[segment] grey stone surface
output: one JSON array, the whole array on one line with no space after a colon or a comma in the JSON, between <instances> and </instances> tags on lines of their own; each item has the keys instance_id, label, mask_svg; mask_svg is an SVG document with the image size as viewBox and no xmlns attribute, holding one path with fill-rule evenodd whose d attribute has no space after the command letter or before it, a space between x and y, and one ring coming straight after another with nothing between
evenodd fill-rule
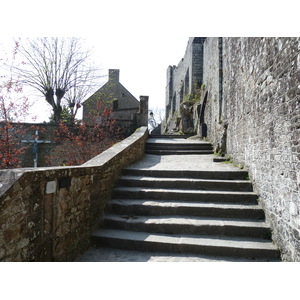
<instances>
[{"instance_id":1,"label":"grey stone surface","mask_svg":"<svg viewBox=\"0 0 300 300\"><path fill-rule=\"evenodd\" d=\"M117 124L122 128L122 130L128 134L132 134L139 127L148 125L148 96L140 96L140 101L137 100L119 81L120 70L116 69L110 69L108 82L98 89L96 92L83 102L83 120L86 122L92 121L90 117L105 107L112 109L112 117L117 120ZM102 106L100 110L98 106L100 102ZM101 120L99 120L100 124Z\"/></svg>"},{"instance_id":2,"label":"grey stone surface","mask_svg":"<svg viewBox=\"0 0 300 300\"><path fill-rule=\"evenodd\" d=\"M187 215L191 216L220 217L241 219L264 220L264 213L262 209L259 205L218 203L202 203L191 201L150 200L114 199L109 202L110 210L116 213L131 215L133 211L138 211L144 215Z\"/></svg>"},{"instance_id":3,"label":"grey stone surface","mask_svg":"<svg viewBox=\"0 0 300 300\"><path fill-rule=\"evenodd\" d=\"M184 56L180 61L177 66L169 66L167 72L166 101L166 121L162 127L162 133L182 131L188 133L190 127L193 127L193 121L186 115L180 115L180 111L179 107L186 98L194 92L195 88L199 88L203 82L203 44L206 38L200 37L196 38L192 37L189 40Z\"/></svg>"},{"instance_id":4,"label":"grey stone surface","mask_svg":"<svg viewBox=\"0 0 300 300\"><path fill-rule=\"evenodd\" d=\"M243 172L243 170L240 170L232 164L228 163L212 163L214 155L204 155L206 156L198 155L185 155L184 158L179 155L163 156L149 155L145 155L143 160L138 162L130 167L132 169L137 169L160 170L177 170L200 171L228 171Z\"/></svg>"},{"instance_id":5,"label":"grey stone surface","mask_svg":"<svg viewBox=\"0 0 300 300\"><path fill-rule=\"evenodd\" d=\"M133 251L117 249L109 248L101 247L103 248L92 247L81 256L77 258L76 262L190 262L188 263L197 262L252 262L259 261L261 262L268 261L263 259L257 260L243 258L243 259L231 257L205 256L206 255L184 254L165 253L155 252L149 252Z\"/></svg>"},{"instance_id":6,"label":"grey stone surface","mask_svg":"<svg viewBox=\"0 0 300 300\"><path fill-rule=\"evenodd\" d=\"M91 247L91 248L78 258L77 258L76 262L239 262L252 261L254 260L241 259L218 257L191 254L187 255L180 254L174 255L174 253L145 252L116 249L101 247L103 248Z\"/></svg>"},{"instance_id":7,"label":"grey stone surface","mask_svg":"<svg viewBox=\"0 0 300 300\"><path fill-rule=\"evenodd\" d=\"M121 176L119 180L124 186L134 186L153 187L158 188L162 187L167 188L176 188L179 184L182 188L193 189L198 189L207 190L211 189L218 190L252 191L252 185L251 181L247 180L222 180L187 178L178 178L170 177L162 178L142 176L131 176Z\"/></svg>"},{"instance_id":8,"label":"grey stone surface","mask_svg":"<svg viewBox=\"0 0 300 300\"><path fill-rule=\"evenodd\" d=\"M148 136L147 127L142 127L131 136L107 150L82 166L41 168L3 171L0 175L1 184L5 182L0 190L0 261L26 262L31 261L72 261L81 251L89 246L91 231L97 227L100 216L104 214L104 206L111 193L115 180L117 180L122 169L142 158L144 154L145 141Z\"/></svg>"},{"instance_id":9,"label":"grey stone surface","mask_svg":"<svg viewBox=\"0 0 300 300\"><path fill-rule=\"evenodd\" d=\"M196 155L203 154L213 154L213 149L211 143L206 142L204 141L194 140L170 139L163 139L165 138L155 139L148 139L150 140L146 143L146 147L145 154L162 155L182 155L191 154L189 155L198 154Z\"/></svg>"},{"instance_id":10,"label":"grey stone surface","mask_svg":"<svg viewBox=\"0 0 300 300\"><path fill-rule=\"evenodd\" d=\"M264 220L240 220L223 218L190 216L187 219L187 216L137 216L135 215L131 217L127 215L107 215L103 218L106 224L115 225L124 229L133 230L157 232L160 232L172 234L193 234L221 236L223 234L234 237L243 236L248 234L254 237L263 238L269 235L269 227Z\"/></svg>"},{"instance_id":11,"label":"grey stone surface","mask_svg":"<svg viewBox=\"0 0 300 300\"><path fill-rule=\"evenodd\" d=\"M196 172L198 175L213 172L217 178L224 173L245 174L245 170L241 170L232 164L228 163L213 163L213 155L186 155L182 156L166 155L145 155L142 160L126 168L124 173L138 171L142 174L135 180L142 185L138 187L135 182L124 187L124 181L120 180L120 186L114 188L111 201L109 201L106 210L107 214L102 219L103 227L93 233L93 242L101 248L92 247L77 261L249 261L238 257L254 257L258 260L279 260L279 253L277 248L270 239L270 232L261 210L257 204L257 195L249 190L244 192L235 190L221 191L188 188L183 190L179 184L185 178L179 178L178 186L167 188L163 185L177 180L172 177L168 183L168 177L161 178L161 175L168 171L171 175L187 172ZM152 143L162 143L169 142L169 139L150 139ZM159 178L143 176L143 172L155 172ZM248 211L235 218L235 213L240 210L244 210L247 206ZM191 210L203 212L203 216L190 214ZM182 139L172 139L172 143L177 144L184 143ZM155 187L155 181L162 180L161 187ZM143 186L145 181L153 182L148 188ZM192 181L190 177L186 177L185 181ZM175 213L181 210L182 216ZM164 214L159 212L164 207ZM228 255L237 257L229 259ZM192 140L185 143L192 144ZM216 184L218 180L211 180ZM131 182L132 176L127 179ZM108 245L111 248L102 248Z\"/></svg>"},{"instance_id":12,"label":"grey stone surface","mask_svg":"<svg viewBox=\"0 0 300 300\"><path fill-rule=\"evenodd\" d=\"M203 82L208 96L205 107L203 98L198 105L193 107L194 112L201 106L204 110L204 120L207 125L207 137L213 144L216 150L225 138L226 154L232 158L236 164L247 168L255 189L260 196L260 203L264 208L274 234L274 238L280 247L286 261L300 261L300 148L299 144L300 138L300 107L299 103L300 87L299 69L300 65L300 37L210 37L205 40L203 48ZM174 115L167 115L167 120L173 120L169 127L180 121L180 107L178 102L170 102L170 80L167 78L166 109ZM179 64L177 70L181 72L176 74L185 85L186 70L181 70ZM193 116L194 127L199 119L199 113ZM180 88L171 87L176 91L176 100L180 95Z\"/></svg>"},{"instance_id":13,"label":"grey stone surface","mask_svg":"<svg viewBox=\"0 0 300 300\"><path fill-rule=\"evenodd\" d=\"M9 189L23 174L25 172L24 169L13 169L11 170L0 170L0 196L5 193L5 191Z\"/></svg>"},{"instance_id":14,"label":"grey stone surface","mask_svg":"<svg viewBox=\"0 0 300 300\"><path fill-rule=\"evenodd\" d=\"M227 153L234 158L235 163L245 165L249 171L255 190L260 194L260 201L273 230L275 240L281 249L285 260L300 261L300 218L299 213L300 201L299 180L298 175L300 166L299 162L300 154L299 139L299 93L300 89L299 64L299 49L300 41L299 37L293 38L279 37L275 38L223 38L223 90L223 99L219 98L218 74L212 72L211 65L218 67L219 48L217 50L218 38L208 38L205 43L206 57L204 67L204 80L209 92L209 100L206 109L209 137L215 145L221 140L222 124L216 123L216 113L220 108L222 112L222 121L228 123L227 136Z\"/></svg>"},{"instance_id":15,"label":"grey stone surface","mask_svg":"<svg viewBox=\"0 0 300 300\"><path fill-rule=\"evenodd\" d=\"M102 230L98 230L93 234L95 238L99 239L103 242L108 242L111 248L112 247L128 248L132 250L168 252L183 253L198 253L202 255L220 256L249 257L254 257L257 259L268 259L274 261L278 261L279 259L277 247L270 241L263 239L257 239L229 237L223 237L207 236L184 234L163 234L144 232L127 231L123 230L104 229Z\"/></svg>"}]
</instances>

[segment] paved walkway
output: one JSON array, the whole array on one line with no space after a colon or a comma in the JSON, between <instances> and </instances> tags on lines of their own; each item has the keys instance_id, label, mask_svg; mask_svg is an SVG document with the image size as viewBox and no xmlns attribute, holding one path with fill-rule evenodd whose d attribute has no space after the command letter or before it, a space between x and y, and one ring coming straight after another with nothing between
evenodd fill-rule
<instances>
[{"instance_id":1,"label":"paved walkway","mask_svg":"<svg viewBox=\"0 0 300 300\"><path fill-rule=\"evenodd\" d=\"M145 155L143 160L129 167L131 168L155 170L180 170L203 171L236 171L240 169L236 167L230 163L217 163L213 162L214 155L208 155L210 154L206 155L149 155Z\"/></svg>"},{"instance_id":2,"label":"paved walkway","mask_svg":"<svg viewBox=\"0 0 300 300\"><path fill-rule=\"evenodd\" d=\"M87 252L76 260L78 262L209 262L217 262L224 261L224 256L222 259L217 257L214 258L192 254L189 256L177 254L143 252L131 251L116 249L91 247ZM176 170L183 171L181 170L210 171L237 171L240 169L229 163L217 163L213 162L214 155L145 155L144 159L129 167L132 168L154 170ZM164 141L170 142L170 139L151 139L150 142L157 143ZM189 140L177 139L179 140L172 139L172 143L181 142L179 143L185 142L189 143ZM231 258L225 260L228 261L247 261L245 260L239 260Z\"/></svg>"},{"instance_id":3,"label":"paved walkway","mask_svg":"<svg viewBox=\"0 0 300 300\"><path fill-rule=\"evenodd\" d=\"M133 165L129 168L138 168L153 170L180 170L203 171L236 171L240 169L230 163L217 163L213 162L214 155L211 154L201 155L149 155L145 154L144 159ZM199 140L159 138L160 139L152 138L146 142L155 144L164 143L203 143L207 143L207 142Z\"/></svg>"}]
</instances>

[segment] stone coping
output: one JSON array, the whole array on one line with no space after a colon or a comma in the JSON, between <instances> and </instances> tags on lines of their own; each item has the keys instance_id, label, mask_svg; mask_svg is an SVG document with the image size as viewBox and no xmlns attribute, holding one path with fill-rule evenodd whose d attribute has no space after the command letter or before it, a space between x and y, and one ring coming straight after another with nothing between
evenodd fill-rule
<instances>
[{"instance_id":1,"label":"stone coping","mask_svg":"<svg viewBox=\"0 0 300 300\"><path fill-rule=\"evenodd\" d=\"M19 179L26 173L34 172L37 174L42 172L46 172L45 175L51 177L55 174L63 173L67 176L79 175L78 173L84 174L83 173L87 174L91 173L90 167L100 167L106 164L116 156L120 154L128 148L147 134L148 134L148 130L146 126L139 128L130 136L118 143L114 145L100 154L83 164L78 166L67 166L47 167L29 168L7 169L0 170L0 197Z\"/></svg>"},{"instance_id":2,"label":"stone coping","mask_svg":"<svg viewBox=\"0 0 300 300\"><path fill-rule=\"evenodd\" d=\"M146 133L148 131L147 127L139 127L132 135L118 143L117 143L97 156L96 156L82 165L80 166L85 167L98 166L103 165L117 155L121 153L126 149L142 138Z\"/></svg>"}]
</instances>

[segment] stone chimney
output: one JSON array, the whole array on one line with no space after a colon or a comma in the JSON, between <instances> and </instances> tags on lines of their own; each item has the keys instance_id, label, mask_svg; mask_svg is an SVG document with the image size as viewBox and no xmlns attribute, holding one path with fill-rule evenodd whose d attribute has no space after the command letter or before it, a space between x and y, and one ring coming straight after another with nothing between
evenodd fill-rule
<instances>
[{"instance_id":1,"label":"stone chimney","mask_svg":"<svg viewBox=\"0 0 300 300\"><path fill-rule=\"evenodd\" d=\"M119 82L119 73L120 73L119 69L109 69L109 81L112 81Z\"/></svg>"}]
</instances>

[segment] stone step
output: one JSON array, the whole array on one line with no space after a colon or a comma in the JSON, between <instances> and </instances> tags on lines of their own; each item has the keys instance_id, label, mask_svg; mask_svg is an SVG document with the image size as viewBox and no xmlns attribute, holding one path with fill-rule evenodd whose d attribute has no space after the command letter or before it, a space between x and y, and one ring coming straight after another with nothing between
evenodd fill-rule
<instances>
[{"instance_id":1,"label":"stone step","mask_svg":"<svg viewBox=\"0 0 300 300\"><path fill-rule=\"evenodd\" d=\"M168 149L177 150L213 150L213 148L211 144L209 143L156 143L146 142L145 147L150 150L170 150Z\"/></svg>"},{"instance_id":2,"label":"stone step","mask_svg":"<svg viewBox=\"0 0 300 300\"><path fill-rule=\"evenodd\" d=\"M248 172L231 166L217 165L212 162L213 156L201 155L176 156L172 155L197 154L212 154L212 145L204 141L184 140L177 138L163 138L150 138L146 143L146 153L155 155L145 155L144 162L124 169L111 195L111 199L106 204L105 213L100 223L101 227L92 234L92 240L95 246L123 249L127 251L141 251L145 253L166 253L170 256L187 255L214 257L231 258L235 260L280 261L280 252L271 239L271 231L265 220L264 212L257 202L258 196L253 191L252 185L248 178Z\"/></svg>"},{"instance_id":3,"label":"stone step","mask_svg":"<svg viewBox=\"0 0 300 300\"><path fill-rule=\"evenodd\" d=\"M243 180L248 179L248 172L244 170L216 171L203 170L199 171L189 170L163 170L131 168L125 168L122 172L123 175L138 176L153 177L176 178L204 179L227 180Z\"/></svg>"},{"instance_id":4,"label":"stone step","mask_svg":"<svg viewBox=\"0 0 300 300\"><path fill-rule=\"evenodd\" d=\"M194 253L187 253L161 252L141 251L127 250L114 248L102 247L97 247L93 246L81 256L76 259L75 262L265 262L270 261L266 259L230 257L219 256L201 255Z\"/></svg>"},{"instance_id":5,"label":"stone step","mask_svg":"<svg viewBox=\"0 0 300 300\"><path fill-rule=\"evenodd\" d=\"M104 228L110 228L129 231L137 231L154 233L173 234L188 234L199 235L226 236L269 239L271 235L268 225L263 221L248 221L221 219L216 220L216 219L200 217L182 216L146 216L128 215L106 215L103 220Z\"/></svg>"},{"instance_id":6,"label":"stone step","mask_svg":"<svg viewBox=\"0 0 300 300\"><path fill-rule=\"evenodd\" d=\"M159 189L151 188L129 187L116 187L112 192L112 198L136 199L159 200L174 200L191 201L195 201L215 203L225 203L246 204L257 204L257 196L255 193L251 192L213 191L190 190L178 189Z\"/></svg>"},{"instance_id":7,"label":"stone step","mask_svg":"<svg viewBox=\"0 0 300 300\"><path fill-rule=\"evenodd\" d=\"M156 177L134 176L120 176L118 183L119 186L143 187L164 188L178 188L179 186L183 189L207 190L230 191L253 191L253 189L251 181L245 180L217 180L201 179L179 178L168 178Z\"/></svg>"},{"instance_id":8,"label":"stone step","mask_svg":"<svg viewBox=\"0 0 300 300\"><path fill-rule=\"evenodd\" d=\"M145 146L145 154L164 155L198 155L213 154L213 148L211 143L205 142L199 142L176 139L171 140L165 139L147 139Z\"/></svg>"},{"instance_id":9,"label":"stone step","mask_svg":"<svg viewBox=\"0 0 300 300\"><path fill-rule=\"evenodd\" d=\"M165 135L151 134L150 136L149 134L149 139L171 139L169 140L176 139L186 139L192 136L192 134L184 135Z\"/></svg>"},{"instance_id":10,"label":"stone step","mask_svg":"<svg viewBox=\"0 0 300 300\"><path fill-rule=\"evenodd\" d=\"M173 201L155 200L123 199L113 199L107 202L106 209L107 212L116 214L143 215L152 215L156 216L163 215L179 215L200 216L204 217L227 218L245 219L260 220L264 220L265 218L264 212L260 206L256 204L245 205L241 204L204 203L194 201L190 202L186 201Z\"/></svg>"},{"instance_id":11,"label":"stone step","mask_svg":"<svg viewBox=\"0 0 300 300\"><path fill-rule=\"evenodd\" d=\"M159 155L206 155L213 154L213 151L211 150L188 150L190 149L185 150L181 150L173 149L175 150L169 149L164 149L166 150L160 149L156 149L158 150L152 149L147 149L146 147L145 152L146 154Z\"/></svg>"},{"instance_id":12,"label":"stone step","mask_svg":"<svg viewBox=\"0 0 300 300\"><path fill-rule=\"evenodd\" d=\"M145 232L138 232L110 229L102 229L94 232L92 236L93 241L97 246L133 250L142 251L146 251L182 253L195 253L203 255L219 256L240 257L258 259L265 259L273 261L280 259L280 254L276 246L271 242L260 239L228 238L193 235L178 235L152 234Z\"/></svg>"}]
</instances>

